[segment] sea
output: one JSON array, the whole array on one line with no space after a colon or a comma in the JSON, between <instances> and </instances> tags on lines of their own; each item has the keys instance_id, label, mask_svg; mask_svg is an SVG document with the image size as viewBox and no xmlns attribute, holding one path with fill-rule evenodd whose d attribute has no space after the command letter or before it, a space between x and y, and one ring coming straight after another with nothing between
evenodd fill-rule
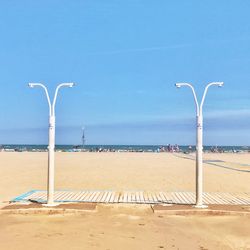
<instances>
[{"instance_id":1,"label":"sea","mask_svg":"<svg viewBox=\"0 0 250 250\"><path fill-rule=\"evenodd\" d=\"M168 145L103 145L98 145L56 145L55 150L65 152L83 151L94 152L107 152L109 151L114 152L118 151L119 152L162 152L168 151ZM5 145L1 145L0 148L3 151L13 151L22 152L26 151L31 152L47 151L48 145L35 145L7 144ZM250 146L204 146L204 151L221 152L250 152ZM196 147L193 145L189 146L185 145L178 146L179 150L178 151L185 152L190 152L195 151ZM174 147L173 151L177 151L176 148Z\"/></svg>"}]
</instances>

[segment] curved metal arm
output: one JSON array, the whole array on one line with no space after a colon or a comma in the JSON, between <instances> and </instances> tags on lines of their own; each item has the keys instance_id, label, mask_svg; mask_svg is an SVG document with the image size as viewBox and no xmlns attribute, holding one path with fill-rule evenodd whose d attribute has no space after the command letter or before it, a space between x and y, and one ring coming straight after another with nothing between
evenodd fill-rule
<instances>
[{"instance_id":1,"label":"curved metal arm","mask_svg":"<svg viewBox=\"0 0 250 250\"><path fill-rule=\"evenodd\" d=\"M213 83L209 83L206 87L203 94L202 100L200 106L200 114L202 114L203 107L204 103L207 93L209 87L211 86L215 86L222 87L224 83L222 82L211 82Z\"/></svg>"},{"instance_id":2,"label":"curved metal arm","mask_svg":"<svg viewBox=\"0 0 250 250\"><path fill-rule=\"evenodd\" d=\"M40 83L29 83L28 86L32 88L36 87L40 87L44 89L48 103L49 107L49 113L51 117L52 114L52 108L50 99L47 88L46 86Z\"/></svg>"},{"instance_id":3,"label":"curved metal arm","mask_svg":"<svg viewBox=\"0 0 250 250\"><path fill-rule=\"evenodd\" d=\"M191 88L195 102L196 108L196 112L197 116L200 114L200 110L196 94L194 88L191 84L187 83L178 83L174 85L178 88L179 88L183 86L186 86Z\"/></svg>"},{"instance_id":4,"label":"curved metal arm","mask_svg":"<svg viewBox=\"0 0 250 250\"><path fill-rule=\"evenodd\" d=\"M54 117L55 113L55 106L58 94L59 89L62 87L73 87L74 85L74 83L61 83L63 84L59 84L56 89L53 101L52 108L52 114Z\"/></svg>"}]
</instances>

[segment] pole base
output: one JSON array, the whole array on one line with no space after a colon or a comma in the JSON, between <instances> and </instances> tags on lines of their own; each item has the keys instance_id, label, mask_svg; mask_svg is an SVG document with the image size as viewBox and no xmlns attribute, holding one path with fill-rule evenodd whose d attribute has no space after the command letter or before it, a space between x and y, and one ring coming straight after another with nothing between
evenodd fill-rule
<instances>
[{"instance_id":1,"label":"pole base","mask_svg":"<svg viewBox=\"0 0 250 250\"><path fill-rule=\"evenodd\" d=\"M58 203L45 203L47 204L43 204L42 206L47 207L55 207L59 205Z\"/></svg>"},{"instance_id":2,"label":"pole base","mask_svg":"<svg viewBox=\"0 0 250 250\"><path fill-rule=\"evenodd\" d=\"M192 207L199 209L204 209L209 207L206 205L196 205Z\"/></svg>"}]
</instances>

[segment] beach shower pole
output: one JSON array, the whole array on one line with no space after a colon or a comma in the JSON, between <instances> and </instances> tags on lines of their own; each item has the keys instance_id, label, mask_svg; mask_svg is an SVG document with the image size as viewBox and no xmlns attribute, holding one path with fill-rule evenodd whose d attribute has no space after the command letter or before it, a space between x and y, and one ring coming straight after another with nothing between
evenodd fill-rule
<instances>
[{"instance_id":1,"label":"beach shower pole","mask_svg":"<svg viewBox=\"0 0 250 250\"><path fill-rule=\"evenodd\" d=\"M213 86L217 86L222 87L224 83L222 82L212 82L207 85L203 94L202 100L200 105L199 105L196 93L193 86L191 84L187 83L177 83L175 86L178 88L185 86L190 87L192 91L196 107L197 126L196 139L196 203L195 207L198 208L206 208L207 206L203 204L202 195L203 197L203 107L204 103L207 93L209 87L215 85Z\"/></svg>"},{"instance_id":2,"label":"beach shower pole","mask_svg":"<svg viewBox=\"0 0 250 250\"><path fill-rule=\"evenodd\" d=\"M59 89L62 87L72 87L75 85L72 83L63 83L58 85L55 92L53 101L52 103L46 86L40 83L29 83L29 87L33 88L36 87L40 87L44 89L48 103L49 107L49 136L48 157L48 170L47 191L47 206L54 206L54 176L55 160L54 156L55 148L55 107Z\"/></svg>"}]
</instances>

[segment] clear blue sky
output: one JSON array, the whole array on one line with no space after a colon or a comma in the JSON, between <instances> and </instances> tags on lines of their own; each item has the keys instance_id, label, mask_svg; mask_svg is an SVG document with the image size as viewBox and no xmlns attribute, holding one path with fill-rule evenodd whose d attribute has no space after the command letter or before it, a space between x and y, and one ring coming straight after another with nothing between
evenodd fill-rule
<instances>
[{"instance_id":1,"label":"clear blue sky","mask_svg":"<svg viewBox=\"0 0 250 250\"><path fill-rule=\"evenodd\" d=\"M78 85L72 89L64 89L60 92L57 105L57 144L81 144L81 125L86 127L87 144L195 144L195 112L192 94L189 89L175 89L174 84L181 81L193 83L200 97L206 84L212 81L225 81L225 88L210 88L204 108L205 126L204 143L208 145L250 145L250 24L249 19L250 1L246 0L197 1L133 0L79 0L69 1L61 0L25 1L12 0L0 2L0 87L0 144L13 143L22 143L47 144L48 109L44 93L39 89L28 89L27 82L41 82L46 84L52 94L58 82L74 82Z\"/></svg>"}]
</instances>

